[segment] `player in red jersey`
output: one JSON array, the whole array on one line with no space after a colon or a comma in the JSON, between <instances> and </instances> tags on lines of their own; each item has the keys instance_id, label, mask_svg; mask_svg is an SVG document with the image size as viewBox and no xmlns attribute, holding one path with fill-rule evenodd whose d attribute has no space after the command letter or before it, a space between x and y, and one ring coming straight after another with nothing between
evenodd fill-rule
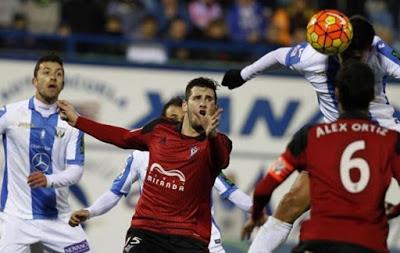
<instances>
[{"instance_id":1,"label":"player in red jersey","mask_svg":"<svg viewBox=\"0 0 400 253\"><path fill-rule=\"evenodd\" d=\"M141 129L131 131L123 128L98 123L85 118L78 115L70 103L66 101L59 101L59 107L65 120L73 126L78 128L102 141L114 144L122 148L143 150L150 151L149 166L141 195L128 233L124 252L159 252L188 253L207 252L207 246L210 238L211 222L211 191L216 177L229 163L229 158L232 145L228 137L217 131L220 116L222 109L217 108L216 82L207 78L197 78L190 81L186 87L185 96L186 100L183 105L184 115L183 122L179 123L165 119L157 119Z\"/></svg>"},{"instance_id":2,"label":"player in red jersey","mask_svg":"<svg viewBox=\"0 0 400 253\"><path fill-rule=\"evenodd\" d=\"M285 178L295 169L309 173L309 192L310 202L299 194L303 202L293 208L305 209L310 204L311 218L301 224L300 243L292 252L340 252L362 253L375 252L388 252L386 243L388 232L388 226L384 203L385 194L393 176L400 182L400 136L397 132L381 127L372 121L368 114L369 103L374 97L374 73L368 66L357 61L351 61L343 65L337 76L336 91L342 111L339 119L333 122L305 127L296 133L286 150L272 168L276 171L275 175ZM252 216L255 221L263 215L262 208L272 192L270 192L267 176L257 185L254 195L254 208ZM249 252L265 252L263 245L262 238L256 238ZM297 195L292 195L295 200Z\"/></svg>"}]
</instances>

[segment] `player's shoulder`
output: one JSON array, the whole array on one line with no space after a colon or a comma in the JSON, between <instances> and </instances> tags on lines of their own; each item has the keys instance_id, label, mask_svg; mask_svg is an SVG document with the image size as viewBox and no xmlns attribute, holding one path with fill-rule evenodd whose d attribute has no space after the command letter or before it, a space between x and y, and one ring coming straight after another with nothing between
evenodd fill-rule
<instances>
[{"instance_id":1,"label":"player's shoulder","mask_svg":"<svg viewBox=\"0 0 400 253\"><path fill-rule=\"evenodd\" d=\"M289 51L286 56L285 63L286 66L295 66L305 68L307 67L320 65L326 62L328 58L328 56L324 54L322 54L315 50L310 44L306 42L302 42L292 47Z\"/></svg>"},{"instance_id":2,"label":"player's shoulder","mask_svg":"<svg viewBox=\"0 0 400 253\"><path fill-rule=\"evenodd\" d=\"M289 148L294 156L298 155L304 151L307 146L308 142L308 137L311 130L317 126L315 125L306 124L295 133L292 139L289 143L288 146L288 150Z\"/></svg>"},{"instance_id":3,"label":"player's shoulder","mask_svg":"<svg viewBox=\"0 0 400 253\"><path fill-rule=\"evenodd\" d=\"M7 114L12 116L19 117L29 111L29 99L24 100L15 102L0 106L0 117Z\"/></svg>"},{"instance_id":4,"label":"player's shoulder","mask_svg":"<svg viewBox=\"0 0 400 253\"><path fill-rule=\"evenodd\" d=\"M375 54L379 57L381 57L389 59L395 63L400 64L400 54L384 41L378 36L375 36L373 40L372 46L372 50L374 54Z\"/></svg>"},{"instance_id":5,"label":"player's shoulder","mask_svg":"<svg viewBox=\"0 0 400 253\"><path fill-rule=\"evenodd\" d=\"M158 127L163 126L169 128L175 128L179 123L179 122L162 117L161 117L147 123L142 129L142 133L146 133L150 132L154 130Z\"/></svg>"}]
</instances>

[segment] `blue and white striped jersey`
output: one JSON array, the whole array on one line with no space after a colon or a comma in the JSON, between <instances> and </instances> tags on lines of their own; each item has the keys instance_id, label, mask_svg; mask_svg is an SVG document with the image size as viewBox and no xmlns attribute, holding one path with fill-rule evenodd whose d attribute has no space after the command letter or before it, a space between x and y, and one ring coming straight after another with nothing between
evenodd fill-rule
<instances>
[{"instance_id":1,"label":"blue and white striped jersey","mask_svg":"<svg viewBox=\"0 0 400 253\"><path fill-rule=\"evenodd\" d=\"M110 190L113 193L121 197L122 195L126 196L129 192L132 184L137 181L139 182L141 191L143 187L143 182L145 178L147 170L149 158L149 152L145 151L134 151L128 156L125 167L121 174L114 180ZM241 191L234 183L229 180L221 173L216 179L214 184L214 188L223 199L228 199L239 208L247 212L249 212L252 205L252 199L246 194ZM220 230L214 219L214 208L213 205L211 211L213 216L212 221L211 237L209 246L210 252L215 252L212 248L222 247Z\"/></svg>"},{"instance_id":2,"label":"blue and white striped jersey","mask_svg":"<svg viewBox=\"0 0 400 253\"><path fill-rule=\"evenodd\" d=\"M51 188L31 188L26 181L29 174L35 171L40 171L47 175L55 175L65 170L68 165L84 166L84 150L83 133L61 120L55 104L44 108L39 101L32 97L31 99L7 105L0 109L0 132L2 136L4 151L3 155L4 171L0 201L0 211L25 219L53 219L59 217L66 217L70 212L68 201L69 187Z\"/></svg>"},{"instance_id":3,"label":"blue and white striped jersey","mask_svg":"<svg viewBox=\"0 0 400 253\"><path fill-rule=\"evenodd\" d=\"M241 72L242 78L247 81L251 79L264 70L273 68L278 65L283 65L302 74L305 78L312 86L316 92L320 110L324 116L325 122L330 122L338 118L339 113L338 102L335 96L333 81L340 65L337 57L324 55L314 50L310 44L305 42L293 47L286 47L275 50L267 54L252 64L244 68ZM400 61L399 57L394 50L377 36L375 36L373 42L371 51L368 57L368 65L375 71L376 82L375 93L376 97L370 105L370 114L373 120L377 121L380 125L400 132L400 126L397 118L394 117L394 108L389 102L386 93L386 81L389 76L400 80Z\"/></svg>"}]
</instances>

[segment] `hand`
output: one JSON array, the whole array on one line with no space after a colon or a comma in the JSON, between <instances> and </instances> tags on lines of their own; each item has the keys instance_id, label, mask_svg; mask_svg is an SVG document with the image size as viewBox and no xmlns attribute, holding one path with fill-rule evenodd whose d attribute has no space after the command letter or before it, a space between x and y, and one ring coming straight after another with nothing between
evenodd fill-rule
<instances>
[{"instance_id":1,"label":"hand","mask_svg":"<svg viewBox=\"0 0 400 253\"><path fill-rule=\"evenodd\" d=\"M256 221L255 221L250 217L245 224L241 231L241 240L249 240L252 232L256 226L257 227L258 227L262 225L266 222L267 218L267 216L263 215L263 216Z\"/></svg>"},{"instance_id":2,"label":"hand","mask_svg":"<svg viewBox=\"0 0 400 253\"><path fill-rule=\"evenodd\" d=\"M388 218L389 219L391 219L396 217L400 215L400 204L396 205L394 205L388 202L385 202L385 211Z\"/></svg>"},{"instance_id":3,"label":"hand","mask_svg":"<svg viewBox=\"0 0 400 253\"><path fill-rule=\"evenodd\" d=\"M218 109L211 113L204 116L199 114L195 114L204 130L206 136L209 137L213 138L216 137L217 133L217 129L219 125L219 119L221 114L223 110L222 108L218 108Z\"/></svg>"},{"instance_id":4,"label":"hand","mask_svg":"<svg viewBox=\"0 0 400 253\"><path fill-rule=\"evenodd\" d=\"M75 109L70 102L69 102L65 100L58 100L57 103L58 107L60 110L60 115L61 119L67 121L67 123L71 125L71 126L75 126L79 115L78 114Z\"/></svg>"},{"instance_id":5,"label":"hand","mask_svg":"<svg viewBox=\"0 0 400 253\"><path fill-rule=\"evenodd\" d=\"M47 179L45 175L42 172L38 171L34 171L36 172L32 172L28 177L27 183L28 183L31 188L46 187L47 185Z\"/></svg>"},{"instance_id":6,"label":"hand","mask_svg":"<svg viewBox=\"0 0 400 253\"><path fill-rule=\"evenodd\" d=\"M240 72L242 71L238 69L229 69L224 75L221 85L224 86L228 87L229 89L233 89L239 87L245 83L246 81L242 78Z\"/></svg>"},{"instance_id":7,"label":"hand","mask_svg":"<svg viewBox=\"0 0 400 253\"><path fill-rule=\"evenodd\" d=\"M69 221L69 225L73 227L77 226L88 219L90 216L90 214L88 210L82 209L74 212L73 212L71 216Z\"/></svg>"}]
</instances>

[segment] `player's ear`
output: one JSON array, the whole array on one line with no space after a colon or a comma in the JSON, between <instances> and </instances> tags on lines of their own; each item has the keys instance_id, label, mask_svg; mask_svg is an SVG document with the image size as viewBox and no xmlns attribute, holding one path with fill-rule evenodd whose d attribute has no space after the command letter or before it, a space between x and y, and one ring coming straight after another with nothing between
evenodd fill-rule
<instances>
[{"instance_id":1,"label":"player's ear","mask_svg":"<svg viewBox=\"0 0 400 253\"><path fill-rule=\"evenodd\" d=\"M186 108L188 107L187 102L185 99L182 103L182 109L184 113L186 113L188 109Z\"/></svg>"},{"instance_id":2,"label":"player's ear","mask_svg":"<svg viewBox=\"0 0 400 253\"><path fill-rule=\"evenodd\" d=\"M32 79L32 83L36 88L37 84L37 79L38 78L34 77Z\"/></svg>"}]
</instances>

